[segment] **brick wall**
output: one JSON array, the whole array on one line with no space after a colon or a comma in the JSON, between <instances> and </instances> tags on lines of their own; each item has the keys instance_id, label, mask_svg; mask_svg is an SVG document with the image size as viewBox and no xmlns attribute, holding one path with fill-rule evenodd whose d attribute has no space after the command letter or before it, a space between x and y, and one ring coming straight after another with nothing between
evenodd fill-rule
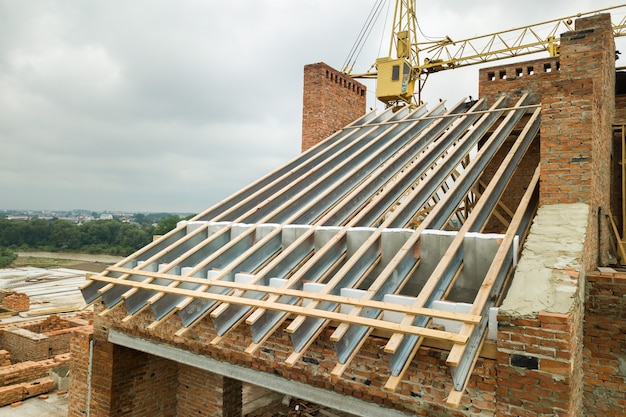
<instances>
[{"instance_id":1,"label":"brick wall","mask_svg":"<svg viewBox=\"0 0 626 417\"><path fill-rule=\"evenodd\" d=\"M36 381L27 382L4 387L0 387L0 407L10 404L51 391L54 389L54 381L50 378L43 378ZM19 411L14 414L18 415Z\"/></svg>"},{"instance_id":2,"label":"brick wall","mask_svg":"<svg viewBox=\"0 0 626 417\"><path fill-rule=\"evenodd\" d=\"M213 358L276 375L400 410L419 416L443 415L456 417L467 416L494 417L496 409L496 360L487 358L479 358L459 409L445 406L445 400L452 388L450 372L445 362L448 351L429 347L421 347L405 377L396 390L391 392L382 388L391 374L383 347L388 339L371 337L364 344L353 363L340 378L333 378L329 375L337 362L328 329L309 349L304 359L291 368L284 364L291 351L291 342L287 333L283 331L277 331L254 356L250 356L243 351L251 342L249 331L244 327L231 331L217 347L209 343L217 335L209 318L204 319L190 330L184 337L173 337L173 332L181 327L178 317L174 315L151 332L145 329L154 319L149 312L138 313L130 323L124 323L120 320L126 315L124 308L119 308L103 317L98 317L97 313L102 306L97 306L95 329L112 329L149 340L178 347ZM205 398L186 399L184 386L190 384L194 379L201 382L216 376L179 365L178 378L179 383L177 400L179 408L195 410ZM110 366L115 360L108 354L99 355L93 360L107 364L104 369L94 367L93 389L102 397L107 391L105 387L113 371L108 368L113 365L119 374L129 373L121 371L129 364L119 361ZM94 336L97 346L105 346L106 350L118 348L106 342L105 330L98 330ZM92 416L108 416L101 408L92 408ZM107 394L107 401L112 401L113 394ZM224 394L218 390L215 394L206 394L220 396Z\"/></svg>"},{"instance_id":3,"label":"brick wall","mask_svg":"<svg viewBox=\"0 0 626 417\"><path fill-rule=\"evenodd\" d=\"M492 104L501 94L507 94L517 97L526 92L530 92L529 103L540 103L542 100L544 83L549 82L560 77L559 73L560 67L560 61L559 57L550 57L518 63L485 68L479 70L479 97L485 98Z\"/></svg>"},{"instance_id":4,"label":"brick wall","mask_svg":"<svg viewBox=\"0 0 626 417\"><path fill-rule=\"evenodd\" d=\"M587 293L585 309L584 334L584 359L581 363L584 371L584 404L587 417L617 416L626 415L626 398L624 394L626 390L626 273L606 273L594 272L587 275Z\"/></svg>"},{"instance_id":5,"label":"brick wall","mask_svg":"<svg viewBox=\"0 0 626 417\"><path fill-rule=\"evenodd\" d=\"M580 364L582 360L582 344L575 342L582 339L582 323L581 302L568 314L561 314L541 312L536 318L513 318L509 316L499 316L497 379L498 415L505 416L536 416L541 415L580 416L582 404L582 377Z\"/></svg>"},{"instance_id":6,"label":"brick wall","mask_svg":"<svg viewBox=\"0 0 626 417\"><path fill-rule=\"evenodd\" d=\"M183 416L240 417L242 412L242 382L186 365L180 364L178 370L177 410L176 415Z\"/></svg>"},{"instance_id":7,"label":"brick wall","mask_svg":"<svg viewBox=\"0 0 626 417\"><path fill-rule=\"evenodd\" d=\"M12 362L37 361L43 360L50 357L50 342L47 336L25 329L19 328L11 328L2 331L3 335L3 343L2 347L11 353Z\"/></svg>"},{"instance_id":8,"label":"brick wall","mask_svg":"<svg viewBox=\"0 0 626 417\"><path fill-rule=\"evenodd\" d=\"M4 367L0 369L0 386L4 386L28 382L37 379L49 376L50 370L69 363L69 355L58 355L56 357L42 361L31 361L23 362Z\"/></svg>"},{"instance_id":9,"label":"brick wall","mask_svg":"<svg viewBox=\"0 0 626 417\"><path fill-rule=\"evenodd\" d=\"M626 94L624 94L615 96L615 123L626 123Z\"/></svg>"},{"instance_id":10,"label":"brick wall","mask_svg":"<svg viewBox=\"0 0 626 417\"><path fill-rule=\"evenodd\" d=\"M610 233L606 217L610 210L612 126L615 115L615 47L612 33L610 15L600 14L590 17L576 20L576 30L561 34L560 57L550 58L483 69L479 73L479 90L481 97L493 98L504 93L515 96L522 92L530 92L534 101L542 104L540 157L541 163L540 204L552 204L582 202L588 203L591 207L584 265L590 270L599 264L607 264L610 247L609 237ZM534 73L530 74L527 68L533 68Z\"/></svg>"},{"instance_id":11,"label":"brick wall","mask_svg":"<svg viewBox=\"0 0 626 417\"><path fill-rule=\"evenodd\" d=\"M84 326L89 322L81 319L68 319L60 317L55 314L44 319L9 325L0 330L0 346L4 349L10 351L13 362L32 361L37 361L47 359L70 351L70 345L71 335L74 330L80 326Z\"/></svg>"},{"instance_id":12,"label":"brick wall","mask_svg":"<svg viewBox=\"0 0 626 417\"><path fill-rule=\"evenodd\" d=\"M304 72L302 131L302 150L305 151L364 114L366 105L366 88L363 84L323 63L305 65Z\"/></svg>"}]
</instances>

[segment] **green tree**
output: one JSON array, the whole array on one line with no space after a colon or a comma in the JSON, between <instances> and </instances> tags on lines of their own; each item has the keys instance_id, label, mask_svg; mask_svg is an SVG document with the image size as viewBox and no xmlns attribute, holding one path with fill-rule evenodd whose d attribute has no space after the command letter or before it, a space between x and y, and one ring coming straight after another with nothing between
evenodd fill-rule
<instances>
[{"instance_id":1,"label":"green tree","mask_svg":"<svg viewBox=\"0 0 626 417\"><path fill-rule=\"evenodd\" d=\"M2 247L0 247L0 268L3 268L8 266L17 258L17 254L6 248Z\"/></svg>"},{"instance_id":2,"label":"green tree","mask_svg":"<svg viewBox=\"0 0 626 417\"><path fill-rule=\"evenodd\" d=\"M82 247L81 234L78 226L69 220L55 220L51 222L50 229L50 235L48 239L49 246L50 245L58 250L78 250Z\"/></svg>"},{"instance_id":3,"label":"green tree","mask_svg":"<svg viewBox=\"0 0 626 417\"><path fill-rule=\"evenodd\" d=\"M159 220L155 229L154 230L154 235L163 235L167 233L175 228L178 222L183 219L177 215L171 215L171 216L163 218Z\"/></svg>"}]
</instances>

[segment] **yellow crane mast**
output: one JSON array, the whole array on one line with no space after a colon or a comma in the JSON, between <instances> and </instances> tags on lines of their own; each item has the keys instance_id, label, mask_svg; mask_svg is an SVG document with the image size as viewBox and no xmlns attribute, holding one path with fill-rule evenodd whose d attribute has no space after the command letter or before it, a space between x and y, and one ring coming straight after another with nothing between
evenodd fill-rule
<instances>
[{"instance_id":1,"label":"yellow crane mast","mask_svg":"<svg viewBox=\"0 0 626 417\"><path fill-rule=\"evenodd\" d=\"M577 18L626 7L626 4L611 7L542 22L456 41L447 36L439 41L418 42L417 32L416 0L396 0L392 32L388 56L378 58L370 71L360 74L351 74L345 67L343 71L356 78L375 78L377 82L376 97L388 107L408 105L419 101L419 95L427 78L430 74L446 70L548 51L551 57L559 54L559 34L573 29L573 21ZM626 16L613 19L613 33L615 37L626 35ZM427 56L420 62L420 56ZM414 92L417 84L417 98Z\"/></svg>"}]
</instances>

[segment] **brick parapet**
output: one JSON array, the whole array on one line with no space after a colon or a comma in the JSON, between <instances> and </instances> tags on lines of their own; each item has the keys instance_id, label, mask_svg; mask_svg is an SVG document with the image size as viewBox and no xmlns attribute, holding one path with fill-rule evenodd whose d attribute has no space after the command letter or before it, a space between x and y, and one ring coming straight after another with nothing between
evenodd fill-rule
<instances>
[{"instance_id":1,"label":"brick parapet","mask_svg":"<svg viewBox=\"0 0 626 417\"><path fill-rule=\"evenodd\" d=\"M479 72L479 98L485 98L492 104L500 95L505 94L515 97L519 97L524 93L530 93L529 103L536 104L541 102L544 95L543 86L546 82L551 82L559 77L560 63L559 57L549 57L512 64L508 64L480 69Z\"/></svg>"}]
</instances>

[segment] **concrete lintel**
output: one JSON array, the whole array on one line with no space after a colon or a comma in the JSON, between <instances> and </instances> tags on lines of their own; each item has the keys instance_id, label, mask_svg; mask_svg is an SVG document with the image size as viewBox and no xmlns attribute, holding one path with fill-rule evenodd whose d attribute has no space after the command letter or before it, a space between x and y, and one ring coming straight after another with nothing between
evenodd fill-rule
<instances>
[{"instance_id":1,"label":"concrete lintel","mask_svg":"<svg viewBox=\"0 0 626 417\"><path fill-rule=\"evenodd\" d=\"M384 415L390 417L407 417L411 415L393 409L380 407L376 404L363 401L356 398L329 391L300 382L291 380L278 376L225 362L220 361L195 353L164 344L157 343L113 330L108 331L108 341L114 344L151 354L251 384L270 389L293 397L302 399L337 410L365 417L376 415Z\"/></svg>"}]
</instances>

